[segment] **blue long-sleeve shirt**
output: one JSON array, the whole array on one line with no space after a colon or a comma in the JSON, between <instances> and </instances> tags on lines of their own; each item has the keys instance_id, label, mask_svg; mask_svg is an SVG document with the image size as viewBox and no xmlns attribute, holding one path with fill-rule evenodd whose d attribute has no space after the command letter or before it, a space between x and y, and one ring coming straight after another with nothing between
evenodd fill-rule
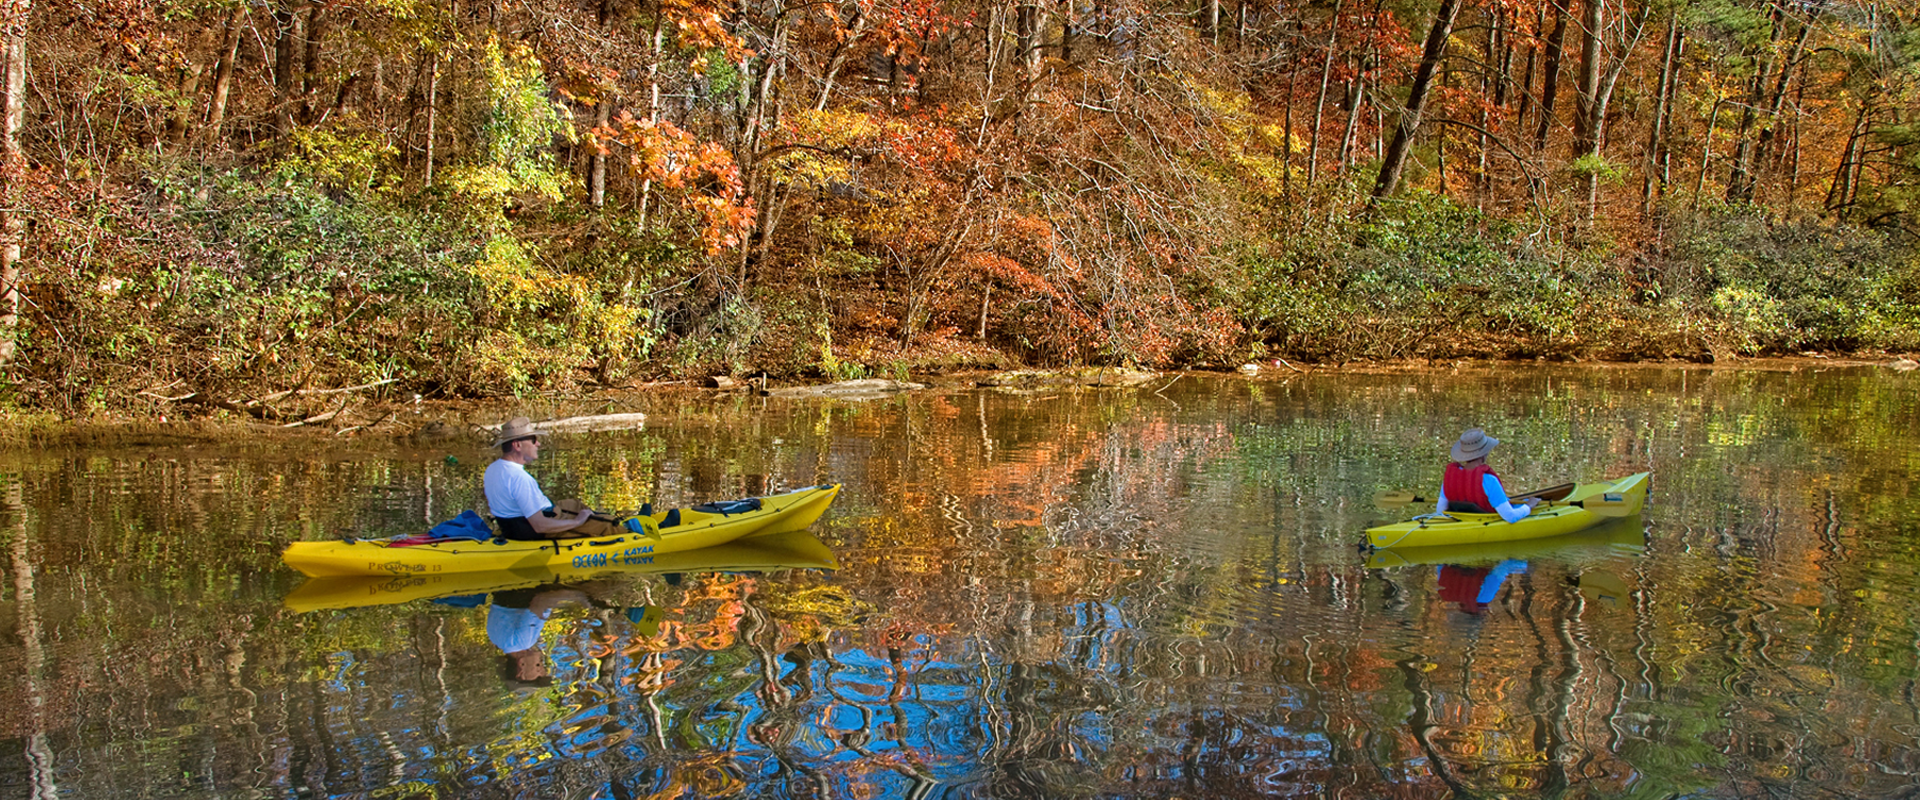
<instances>
[{"instance_id":1,"label":"blue long-sleeve shirt","mask_svg":"<svg viewBox=\"0 0 1920 800\"><path fill-rule=\"evenodd\" d=\"M1511 503L1498 477L1492 474L1487 474L1482 476L1482 488L1488 500L1493 503L1495 511L1508 523L1513 523L1529 515L1532 509L1525 505ZM1437 499L1436 513L1445 513L1449 506L1443 487Z\"/></svg>"}]
</instances>

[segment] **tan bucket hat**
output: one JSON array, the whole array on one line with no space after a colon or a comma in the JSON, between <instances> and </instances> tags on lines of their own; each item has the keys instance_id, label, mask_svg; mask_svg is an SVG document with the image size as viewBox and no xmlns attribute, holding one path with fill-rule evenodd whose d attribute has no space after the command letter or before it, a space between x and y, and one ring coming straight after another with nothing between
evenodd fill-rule
<instances>
[{"instance_id":1,"label":"tan bucket hat","mask_svg":"<svg viewBox=\"0 0 1920 800\"><path fill-rule=\"evenodd\" d=\"M524 416L514 418L502 425L498 432L493 446L498 447L509 442L520 439L539 435L530 419Z\"/></svg>"},{"instance_id":2,"label":"tan bucket hat","mask_svg":"<svg viewBox=\"0 0 1920 800\"><path fill-rule=\"evenodd\" d=\"M1465 431L1451 449L1451 458L1457 462L1465 462L1484 457L1499 443L1498 439L1486 435L1483 429L1475 428Z\"/></svg>"}]
</instances>

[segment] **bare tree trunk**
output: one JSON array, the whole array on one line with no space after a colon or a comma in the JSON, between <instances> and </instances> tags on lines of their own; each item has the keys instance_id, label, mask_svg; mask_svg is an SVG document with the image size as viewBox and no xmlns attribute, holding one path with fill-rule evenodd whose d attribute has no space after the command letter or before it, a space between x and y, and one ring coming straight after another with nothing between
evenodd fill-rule
<instances>
[{"instance_id":1,"label":"bare tree trunk","mask_svg":"<svg viewBox=\"0 0 1920 800\"><path fill-rule=\"evenodd\" d=\"M1642 215L1650 213L1654 197L1664 195L1670 176L1667 169L1669 159L1666 150L1666 122L1676 89L1677 67L1685 36L1677 13L1670 20L1665 43L1661 75L1657 93L1656 105L1646 150L1647 159L1643 177L1642 200Z\"/></svg>"},{"instance_id":2,"label":"bare tree trunk","mask_svg":"<svg viewBox=\"0 0 1920 800\"><path fill-rule=\"evenodd\" d=\"M1580 74L1580 94L1575 136L1575 155L1590 160L1583 179L1586 196L1586 218L1590 223L1596 211L1602 153L1605 144L1606 120L1612 92L1645 30L1651 5L1642 6L1638 14L1630 19L1623 16L1618 27L1617 56L1610 59L1606 54L1605 39L1608 27L1604 17L1604 0L1585 0L1587 4L1582 27L1584 36Z\"/></svg>"},{"instance_id":3,"label":"bare tree trunk","mask_svg":"<svg viewBox=\"0 0 1920 800\"><path fill-rule=\"evenodd\" d=\"M168 120L164 140L170 144L182 142L188 138L193 117L197 107L197 98L207 70L205 64L195 63L181 69L178 89L180 103Z\"/></svg>"},{"instance_id":4,"label":"bare tree trunk","mask_svg":"<svg viewBox=\"0 0 1920 800\"><path fill-rule=\"evenodd\" d=\"M305 28L304 58L301 73L301 120L303 124L315 124L316 112L313 100L318 90L322 54L328 20L323 6L315 4L309 12Z\"/></svg>"},{"instance_id":5,"label":"bare tree trunk","mask_svg":"<svg viewBox=\"0 0 1920 800\"><path fill-rule=\"evenodd\" d=\"M1201 15L1202 33L1213 45L1218 46L1218 38L1221 12L1219 0L1202 0Z\"/></svg>"},{"instance_id":6,"label":"bare tree trunk","mask_svg":"<svg viewBox=\"0 0 1920 800\"><path fill-rule=\"evenodd\" d=\"M1283 197L1292 198L1292 149L1294 141L1294 112L1297 70L1288 70L1284 95L1282 153L1282 171Z\"/></svg>"},{"instance_id":7,"label":"bare tree trunk","mask_svg":"<svg viewBox=\"0 0 1920 800\"><path fill-rule=\"evenodd\" d=\"M1775 45L1778 41L1785 21L1785 14L1777 5L1773 8L1771 31L1768 42L1764 47L1763 57L1757 60L1755 69L1748 83L1747 99L1743 106L1740 125L1735 136L1735 151L1726 189L1726 199L1729 203L1752 201L1756 182L1753 173L1754 143L1753 128L1759 121L1759 109L1765 98L1766 78L1772 73Z\"/></svg>"},{"instance_id":8,"label":"bare tree trunk","mask_svg":"<svg viewBox=\"0 0 1920 800\"><path fill-rule=\"evenodd\" d=\"M1581 48L1577 79L1577 92L1572 151L1575 156L1591 155L1597 147L1600 106L1599 93L1603 38L1605 34L1605 0L1581 0L1584 4L1580 30Z\"/></svg>"},{"instance_id":9,"label":"bare tree trunk","mask_svg":"<svg viewBox=\"0 0 1920 800\"><path fill-rule=\"evenodd\" d=\"M1441 0L1423 49L1422 59L1415 73L1404 110L1400 115L1392 140L1383 153L1382 164L1373 192L1374 201L1391 195L1398 187L1408 150L1420 124L1426 98L1444 54L1459 7L1458 0Z\"/></svg>"},{"instance_id":10,"label":"bare tree trunk","mask_svg":"<svg viewBox=\"0 0 1920 800\"><path fill-rule=\"evenodd\" d=\"M1807 83L1806 66L1801 67L1802 74L1796 92L1796 112L1789 117L1790 131L1787 140L1788 153L1784 155L1788 159L1789 177L1787 203L1789 207L1796 205L1802 177L1802 159L1803 153L1801 131L1802 113L1797 109L1805 109Z\"/></svg>"},{"instance_id":11,"label":"bare tree trunk","mask_svg":"<svg viewBox=\"0 0 1920 800\"><path fill-rule=\"evenodd\" d=\"M1697 209L1704 189L1704 182L1707 172L1711 169L1712 151L1712 145L1721 109L1726 101L1722 99L1715 102L1710 113L1709 124L1705 135L1702 140L1702 152L1700 162L1700 169L1696 177L1696 183L1690 207Z\"/></svg>"},{"instance_id":12,"label":"bare tree trunk","mask_svg":"<svg viewBox=\"0 0 1920 800\"><path fill-rule=\"evenodd\" d=\"M821 112L826 108L838 74L842 68L847 54L854 44L862 38L868 25L868 16L855 5L848 35L836 45L824 74L823 85L814 109ZM657 61L649 70L650 80L657 71ZM660 35L656 26L655 38ZM655 52L660 48L656 45Z\"/></svg>"},{"instance_id":13,"label":"bare tree trunk","mask_svg":"<svg viewBox=\"0 0 1920 800\"><path fill-rule=\"evenodd\" d=\"M284 135L291 131L294 123L293 104L301 83L298 73L303 62L304 21L290 0L286 0L275 7L273 14L276 28L273 83L273 111L277 133Z\"/></svg>"},{"instance_id":14,"label":"bare tree trunk","mask_svg":"<svg viewBox=\"0 0 1920 800\"><path fill-rule=\"evenodd\" d=\"M1311 137L1308 159L1308 182L1310 187L1316 182L1320 147L1320 136L1330 81L1331 67L1337 48L1339 36L1339 26L1342 3L1336 0L1330 19L1330 29L1323 62L1313 122L1310 132Z\"/></svg>"},{"instance_id":15,"label":"bare tree trunk","mask_svg":"<svg viewBox=\"0 0 1920 800\"><path fill-rule=\"evenodd\" d=\"M4 7L14 12L0 19L0 365L11 363L17 348L21 294L20 286L26 222L23 210L26 161L20 141L26 101L27 32L31 4L30 0L18 0Z\"/></svg>"},{"instance_id":16,"label":"bare tree trunk","mask_svg":"<svg viewBox=\"0 0 1920 800\"><path fill-rule=\"evenodd\" d=\"M374 113L380 113L384 106L386 99L385 66L385 58L376 55L373 59L370 82L369 101Z\"/></svg>"},{"instance_id":17,"label":"bare tree trunk","mask_svg":"<svg viewBox=\"0 0 1920 800\"><path fill-rule=\"evenodd\" d=\"M608 155L604 149L596 148L591 156L589 181L590 189L590 203L595 208L604 208L605 200ZM611 92L602 92L597 104L595 120L596 128L605 128L610 124L613 99Z\"/></svg>"},{"instance_id":18,"label":"bare tree trunk","mask_svg":"<svg viewBox=\"0 0 1920 800\"><path fill-rule=\"evenodd\" d=\"M1862 101L1861 107L1842 153L1827 196L1825 206L1828 211L1834 211L1851 204L1854 196L1853 178L1857 161L1860 157L1861 144L1870 128L1874 98L1870 96Z\"/></svg>"},{"instance_id":19,"label":"bare tree trunk","mask_svg":"<svg viewBox=\"0 0 1920 800\"><path fill-rule=\"evenodd\" d=\"M1078 33L1076 16L1074 12L1074 0L1061 0L1058 11L1061 20L1060 51L1060 59L1063 64L1070 66L1073 62L1073 53Z\"/></svg>"},{"instance_id":20,"label":"bare tree trunk","mask_svg":"<svg viewBox=\"0 0 1920 800\"><path fill-rule=\"evenodd\" d=\"M204 137L211 142L219 142L235 74L242 28L245 22L246 4L236 4L227 22L221 53L221 58L217 67Z\"/></svg>"},{"instance_id":21,"label":"bare tree trunk","mask_svg":"<svg viewBox=\"0 0 1920 800\"><path fill-rule=\"evenodd\" d=\"M1533 35L1528 36L1526 61L1520 87L1520 102L1515 118L1515 130L1526 130L1526 122L1534 102L1533 76L1535 71L1535 63L1540 53L1538 32L1546 26L1546 5L1542 4L1536 7L1536 17Z\"/></svg>"},{"instance_id":22,"label":"bare tree trunk","mask_svg":"<svg viewBox=\"0 0 1920 800\"><path fill-rule=\"evenodd\" d=\"M430 189L433 184L435 168L437 129L437 111L438 99L437 94L439 74L439 54L437 50L430 55L428 86L426 102L427 121L426 130L425 163L423 183L424 187Z\"/></svg>"},{"instance_id":23,"label":"bare tree trunk","mask_svg":"<svg viewBox=\"0 0 1920 800\"><path fill-rule=\"evenodd\" d=\"M1474 181L1476 206L1482 210L1491 188L1490 171L1490 153L1492 146L1490 131L1493 113L1504 105L1507 79L1506 66L1508 59L1503 53L1510 54L1510 47L1505 47L1504 12L1493 8L1486 13L1488 24L1485 55L1491 67L1482 76L1482 92L1491 99L1489 105L1481 109L1479 143Z\"/></svg>"},{"instance_id":24,"label":"bare tree trunk","mask_svg":"<svg viewBox=\"0 0 1920 800\"><path fill-rule=\"evenodd\" d=\"M1492 96L1493 107L1498 112L1503 112L1508 100L1512 84L1510 72L1513 60L1514 46L1513 42L1514 30L1504 10L1497 10L1489 13L1492 29L1489 34L1489 57L1494 59L1493 67Z\"/></svg>"},{"instance_id":25,"label":"bare tree trunk","mask_svg":"<svg viewBox=\"0 0 1920 800\"><path fill-rule=\"evenodd\" d=\"M1016 26L1017 48L1016 59L1024 85L1023 93L1029 95L1040 75L1041 57L1040 31L1041 21L1040 7L1032 1L1023 1L1016 7Z\"/></svg>"},{"instance_id":26,"label":"bare tree trunk","mask_svg":"<svg viewBox=\"0 0 1920 800\"><path fill-rule=\"evenodd\" d=\"M770 247L775 200L772 176L761 172L761 142L769 124L768 119L774 93L774 80L784 67L784 61L779 55L786 52L787 30L782 2L775 2L769 13L775 20L766 59L758 80L743 86L743 101L748 114L742 154L736 155L746 189L756 201L756 214L754 228L748 232L740 249L738 286L744 292L751 276L750 267L756 254L761 255L763 260ZM743 62L740 69L743 76L752 74ZM758 235L759 247L750 246Z\"/></svg>"},{"instance_id":27,"label":"bare tree trunk","mask_svg":"<svg viewBox=\"0 0 1920 800\"><path fill-rule=\"evenodd\" d=\"M1343 132L1339 154L1340 169L1343 173L1351 163L1352 152L1355 142L1358 123L1362 111L1361 106L1365 93L1366 76L1363 72L1356 76L1349 90L1347 120Z\"/></svg>"},{"instance_id":28,"label":"bare tree trunk","mask_svg":"<svg viewBox=\"0 0 1920 800\"><path fill-rule=\"evenodd\" d=\"M1544 151L1554 118L1559 75L1564 42L1567 12L1565 6L1556 0L1553 4L1555 25L1547 40L1543 54L1542 89L1538 106L1539 116L1535 133L1534 147L1535 151Z\"/></svg>"},{"instance_id":29,"label":"bare tree trunk","mask_svg":"<svg viewBox=\"0 0 1920 800\"><path fill-rule=\"evenodd\" d=\"M650 122L657 124L660 117L660 87L658 75L660 62L663 57L664 32L660 18L656 14L652 36L652 55L648 69L649 103L648 117ZM650 177L643 179L640 194L638 214L639 228L644 234L647 228L652 182Z\"/></svg>"},{"instance_id":30,"label":"bare tree trunk","mask_svg":"<svg viewBox=\"0 0 1920 800\"><path fill-rule=\"evenodd\" d=\"M1794 43L1780 66L1767 108L1765 126L1760 132L1756 142L1755 179L1756 184L1764 177L1766 166L1777 159L1775 152L1781 125L1781 114L1792 77L1798 66L1812 29L1811 24L1802 24Z\"/></svg>"}]
</instances>

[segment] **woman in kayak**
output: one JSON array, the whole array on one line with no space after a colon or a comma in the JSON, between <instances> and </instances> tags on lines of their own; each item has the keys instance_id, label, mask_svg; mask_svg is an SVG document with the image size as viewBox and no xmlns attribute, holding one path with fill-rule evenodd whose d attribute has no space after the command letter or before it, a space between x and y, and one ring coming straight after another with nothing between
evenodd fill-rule
<instances>
[{"instance_id":1,"label":"woman in kayak","mask_svg":"<svg viewBox=\"0 0 1920 800\"><path fill-rule=\"evenodd\" d=\"M1442 487L1435 510L1440 513L1451 511L1467 513L1497 513L1509 524L1528 516L1540 502L1537 498L1529 498L1517 503L1510 501L1500 479L1486 463L1487 454L1500 442L1478 428L1466 430L1451 448L1452 461L1444 470Z\"/></svg>"}]
</instances>

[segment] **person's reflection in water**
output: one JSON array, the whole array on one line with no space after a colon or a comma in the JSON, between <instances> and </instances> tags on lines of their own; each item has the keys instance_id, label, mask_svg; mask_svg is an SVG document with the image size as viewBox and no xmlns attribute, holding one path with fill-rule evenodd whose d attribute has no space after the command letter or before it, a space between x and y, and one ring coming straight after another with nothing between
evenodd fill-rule
<instances>
[{"instance_id":1,"label":"person's reflection in water","mask_svg":"<svg viewBox=\"0 0 1920 800\"><path fill-rule=\"evenodd\" d=\"M565 604L597 605L584 586L549 584L540 586L494 592L488 609L487 628L489 640L503 652L502 676L509 687L519 689L549 686L554 682L540 642L545 623L555 609Z\"/></svg>"},{"instance_id":2,"label":"person's reflection in water","mask_svg":"<svg viewBox=\"0 0 1920 800\"><path fill-rule=\"evenodd\" d=\"M1439 566L1437 572L1440 600L1455 603L1459 610L1474 617L1482 617L1486 612L1486 607L1494 601L1507 578L1514 574L1527 572L1527 562L1508 558L1493 567L1472 567L1448 564Z\"/></svg>"}]
</instances>

